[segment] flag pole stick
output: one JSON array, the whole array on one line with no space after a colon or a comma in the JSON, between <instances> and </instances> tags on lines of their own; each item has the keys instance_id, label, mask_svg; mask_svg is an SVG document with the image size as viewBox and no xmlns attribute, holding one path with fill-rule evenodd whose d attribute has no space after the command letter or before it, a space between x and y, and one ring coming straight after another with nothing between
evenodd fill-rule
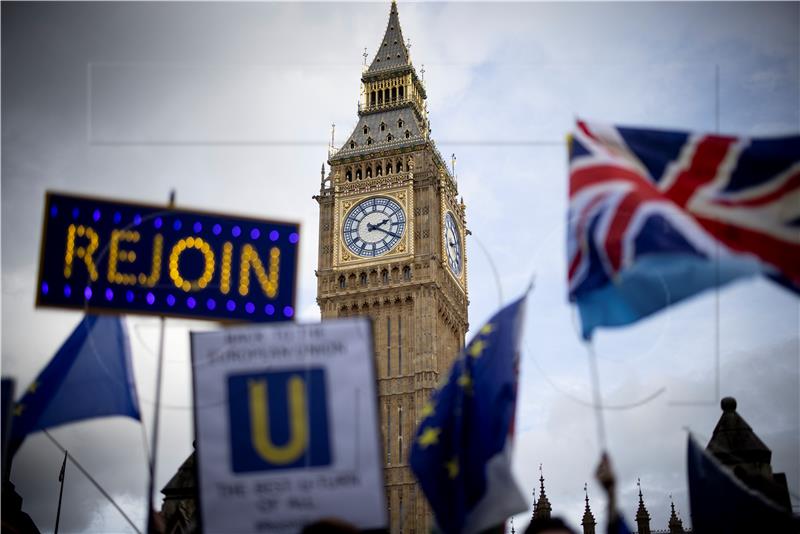
<instances>
[{"instance_id":1,"label":"flag pole stick","mask_svg":"<svg viewBox=\"0 0 800 534\"><path fill-rule=\"evenodd\" d=\"M68 452L65 450L64 460L63 461L59 476L60 486L59 498L58 502L57 513L54 530L54 534L58 534L59 529L60 517L64 485L66 462L67 462Z\"/></svg>"},{"instance_id":2,"label":"flag pole stick","mask_svg":"<svg viewBox=\"0 0 800 534\"><path fill-rule=\"evenodd\" d=\"M157 358L156 384L153 423L153 429L151 439L149 470L149 478L147 498L147 510L146 517L148 518L147 531L152 532L154 523L152 498L155 488L155 482L157 461L161 397L165 330L165 316L161 315L159 321L159 342ZM169 208L173 208L175 204L175 190L170 191Z\"/></svg>"},{"instance_id":3,"label":"flag pole stick","mask_svg":"<svg viewBox=\"0 0 800 534\"><path fill-rule=\"evenodd\" d=\"M68 454L67 450L45 429L42 431L59 450L63 451L73 464L89 481L114 507L122 516L137 534L141 534L141 533L137 526L112 497L82 465L76 460L74 456Z\"/></svg>"},{"instance_id":4,"label":"flag pole stick","mask_svg":"<svg viewBox=\"0 0 800 534\"><path fill-rule=\"evenodd\" d=\"M593 342L591 340L586 343L589 359L589 365L592 385L593 401L595 412L595 417L597 426L598 442L601 452L607 452L607 446L605 426L602 401L600 381L596 354L594 350Z\"/></svg>"}]
</instances>

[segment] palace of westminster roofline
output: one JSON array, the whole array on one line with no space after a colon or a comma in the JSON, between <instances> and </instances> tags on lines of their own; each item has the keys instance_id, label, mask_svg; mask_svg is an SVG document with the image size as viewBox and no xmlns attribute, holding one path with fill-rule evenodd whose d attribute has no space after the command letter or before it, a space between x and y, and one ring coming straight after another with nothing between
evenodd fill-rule
<instances>
[{"instance_id":1,"label":"palace of westminster roofline","mask_svg":"<svg viewBox=\"0 0 800 534\"><path fill-rule=\"evenodd\" d=\"M730 396L721 400L722 414L706 447L706 451L716 458L721 464L727 467L747 486L758 491L782 508L788 511L792 510L786 475L782 473L773 473L771 465L771 451L755 433L750 426L738 413L736 400ZM645 505L640 482L637 481L639 502L635 518L637 530L635 534L686 534L693 532L691 528L686 528L672 501L671 511L666 530L651 530L651 517ZM534 502L532 520L551 517L552 506L545 492L544 478L540 467L540 485L538 499L534 488ZM585 484L585 507L581 522L583 534L595 534L597 524L590 507L587 488Z\"/></svg>"}]
</instances>

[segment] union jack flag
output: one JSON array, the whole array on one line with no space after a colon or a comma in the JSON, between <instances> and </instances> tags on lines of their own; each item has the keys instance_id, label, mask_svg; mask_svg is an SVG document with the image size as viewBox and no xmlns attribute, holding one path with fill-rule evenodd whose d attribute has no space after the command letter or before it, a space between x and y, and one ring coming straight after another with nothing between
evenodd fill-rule
<instances>
[{"instance_id":1,"label":"union jack flag","mask_svg":"<svg viewBox=\"0 0 800 534\"><path fill-rule=\"evenodd\" d=\"M722 285L740 277L761 273L796 291L800 291L800 136L762 139L627 128L579 121L570 143L570 176L568 232L568 276L570 300L578 304L585 339L596 326L617 326L628 324L708 288Z\"/></svg>"}]
</instances>

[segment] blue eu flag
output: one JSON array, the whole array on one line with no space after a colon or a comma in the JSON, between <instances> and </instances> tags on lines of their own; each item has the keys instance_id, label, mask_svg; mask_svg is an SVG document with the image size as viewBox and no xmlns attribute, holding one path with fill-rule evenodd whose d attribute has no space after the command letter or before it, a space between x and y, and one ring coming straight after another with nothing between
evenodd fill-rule
<instances>
[{"instance_id":1,"label":"blue eu flag","mask_svg":"<svg viewBox=\"0 0 800 534\"><path fill-rule=\"evenodd\" d=\"M772 534L791 534L800 532L800 521L793 516L790 509L783 509L760 493L748 487L727 468L723 466L712 456L698 445L691 434L688 439L687 458L690 501L693 531L699 534L713 534L721 532L728 534L748 534L756 532L768 532Z\"/></svg>"},{"instance_id":2,"label":"blue eu flag","mask_svg":"<svg viewBox=\"0 0 800 534\"><path fill-rule=\"evenodd\" d=\"M120 318L115 316L98 316L86 315L44 369L32 383L14 407L10 445L12 451L16 451L28 434L67 423L104 416L121 415L140 420L140 414L131 367L130 348L125 330Z\"/></svg>"},{"instance_id":3,"label":"blue eu flag","mask_svg":"<svg viewBox=\"0 0 800 534\"><path fill-rule=\"evenodd\" d=\"M527 510L527 504L512 476L510 466L510 449L517 389L518 342L522 323L524 296L498 312L480 329L453 365L448 381L434 393L423 409L421 420L410 454L410 465L435 515L438 526L444 533L477 532L504 522L507 517Z\"/></svg>"}]
</instances>

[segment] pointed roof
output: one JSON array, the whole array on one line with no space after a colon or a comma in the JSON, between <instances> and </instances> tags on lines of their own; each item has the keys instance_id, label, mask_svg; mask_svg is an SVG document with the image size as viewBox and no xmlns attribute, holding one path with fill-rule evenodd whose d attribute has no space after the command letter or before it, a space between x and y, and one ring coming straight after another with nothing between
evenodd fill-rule
<instances>
[{"instance_id":1,"label":"pointed roof","mask_svg":"<svg viewBox=\"0 0 800 534\"><path fill-rule=\"evenodd\" d=\"M706 449L724 465L731 467L739 464L764 463L769 464L771 460L771 451L758 437L747 422L736 412L737 404L733 397L724 397L721 402L723 413L716 426Z\"/></svg>"},{"instance_id":2,"label":"pointed roof","mask_svg":"<svg viewBox=\"0 0 800 534\"><path fill-rule=\"evenodd\" d=\"M366 73L367 75L396 68L410 66L410 58L408 50L404 41L400 24L396 2L392 0L388 22L384 36L378 47L376 54Z\"/></svg>"},{"instance_id":3,"label":"pointed roof","mask_svg":"<svg viewBox=\"0 0 800 534\"><path fill-rule=\"evenodd\" d=\"M668 524L669 529L671 534L676 534L683 533L683 528L682 521L677 515L675 509L674 502L671 497L671 513Z\"/></svg>"},{"instance_id":4,"label":"pointed roof","mask_svg":"<svg viewBox=\"0 0 800 534\"><path fill-rule=\"evenodd\" d=\"M637 479L638 493L639 499L639 503L636 515L636 519L637 523L650 521L650 516L647 510L643 501L643 495L641 489L641 484L639 479Z\"/></svg>"},{"instance_id":5,"label":"pointed roof","mask_svg":"<svg viewBox=\"0 0 800 534\"><path fill-rule=\"evenodd\" d=\"M588 492L588 487L586 483L584 484L585 498L585 508L584 513L581 524L584 528L584 534L589 532L594 533L594 527L596 523L595 519L591 511L589 503Z\"/></svg>"},{"instance_id":6,"label":"pointed roof","mask_svg":"<svg viewBox=\"0 0 800 534\"><path fill-rule=\"evenodd\" d=\"M550 518L552 508L548 498L547 497L545 492L544 481L541 465L540 466L540 494L535 508L534 517L541 519Z\"/></svg>"}]
</instances>

